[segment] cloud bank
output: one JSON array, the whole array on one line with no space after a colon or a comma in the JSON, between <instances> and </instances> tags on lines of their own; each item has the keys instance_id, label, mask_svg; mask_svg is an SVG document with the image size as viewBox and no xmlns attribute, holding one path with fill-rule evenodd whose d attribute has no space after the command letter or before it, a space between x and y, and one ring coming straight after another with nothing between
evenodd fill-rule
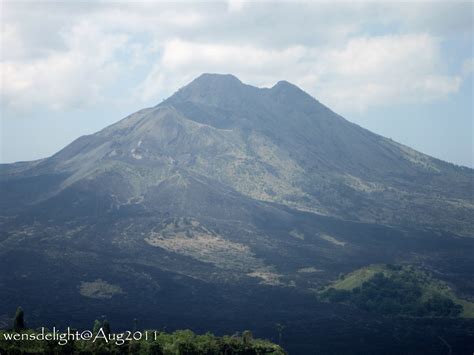
<instances>
[{"instance_id":1,"label":"cloud bank","mask_svg":"<svg viewBox=\"0 0 474 355\"><path fill-rule=\"evenodd\" d=\"M441 3L402 3L397 6L383 3L332 4L328 3L260 3L239 1L212 3L179 3L172 5L160 3L77 3L68 5L64 3L3 3L1 40L2 106L9 112L32 110L43 107L53 110L67 110L134 100L149 104L157 103L203 72L233 73L245 82L259 86L270 86L283 79L293 82L332 108L346 112L367 110L372 107L424 102L443 99L457 92L464 81L472 75L472 52L461 53L457 61L449 60L449 43L472 40L472 3L455 3L448 6Z\"/></svg>"}]
</instances>

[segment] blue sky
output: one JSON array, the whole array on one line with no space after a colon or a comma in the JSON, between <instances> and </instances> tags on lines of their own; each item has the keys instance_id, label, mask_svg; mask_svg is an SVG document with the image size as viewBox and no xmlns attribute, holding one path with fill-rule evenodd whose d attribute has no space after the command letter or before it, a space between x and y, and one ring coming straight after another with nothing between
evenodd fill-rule
<instances>
[{"instance_id":1,"label":"blue sky","mask_svg":"<svg viewBox=\"0 0 474 355\"><path fill-rule=\"evenodd\" d=\"M473 91L474 43L473 2L314 2L251 2L241 1L164 3L160 2L15 2L1 1L1 162L39 159L53 154L79 136L92 133L141 108L155 105L203 72L232 73L244 82L261 87L273 86L278 80L287 80L299 86L350 121L438 158L466 166L473 166Z\"/></svg>"}]
</instances>

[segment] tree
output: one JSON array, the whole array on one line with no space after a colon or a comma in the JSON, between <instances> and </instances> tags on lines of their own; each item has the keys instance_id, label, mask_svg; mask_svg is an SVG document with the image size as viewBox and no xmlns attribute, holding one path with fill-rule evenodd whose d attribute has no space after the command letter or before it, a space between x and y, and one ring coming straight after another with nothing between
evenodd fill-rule
<instances>
[{"instance_id":1,"label":"tree","mask_svg":"<svg viewBox=\"0 0 474 355\"><path fill-rule=\"evenodd\" d=\"M105 319L102 324L103 331L106 336L110 335L111 332L110 325L107 319Z\"/></svg>"},{"instance_id":2,"label":"tree","mask_svg":"<svg viewBox=\"0 0 474 355\"><path fill-rule=\"evenodd\" d=\"M280 323L276 323L276 326L275 324L278 334L279 344L281 347L282 343L282 335L283 331L285 328L285 326Z\"/></svg>"},{"instance_id":3,"label":"tree","mask_svg":"<svg viewBox=\"0 0 474 355\"><path fill-rule=\"evenodd\" d=\"M149 345L148 352L149 355L162 355L163 353L163 349L161 345L157 341L153 342Z\"/></svg>"},{"instance_id":4,"label":"tree","mask_svg":"<svg viewBox=\"0 0 474 355\"><path fill-rule=\"evenodd\" d=\"M251 331L249 330L245 330L242 334L243 343L246 345L248 345L252 342L253 336Z\"/></svg>"},{"instance_id":5,"label":"tree","mask_svg":"<svg viewBox=\"0 0 474 355\"><path fill-rule=\"evenodd\" d=\"M22 330L25 329L24 314L24 312L22 308L20 307L18 307L14 318L13 326L13 330L17 332Z\"/></svg>"},{"instance_id":6,"label":"tree","mask_svg":"<svg viewBox=\"0 0 474 355\"><path fill-rule=\"evenodd\" d=\"M101 322L97 319L94 322L93 329L93 331L92 329L94 335L97 334L102 326Z\"/></svg>"}]
</instances>

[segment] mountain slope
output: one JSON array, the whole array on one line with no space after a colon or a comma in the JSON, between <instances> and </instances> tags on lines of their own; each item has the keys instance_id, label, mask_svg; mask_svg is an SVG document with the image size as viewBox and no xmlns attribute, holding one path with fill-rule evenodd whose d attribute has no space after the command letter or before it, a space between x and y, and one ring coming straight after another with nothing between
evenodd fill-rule
<instances>
[{"instance_id":1,"label":"mountain slope","mask_svg":"<svg viewBox=\"0 0 474 355\"><path fill-rule=\"evenodd\" d=\"M320 306L311 291L352 270L376 263L412 263L429 270L464 296L474 296L474 284L470 272L474 268L473 209L473 170L439 161L350 123L289 82L280 82L268 90L247 86L231 75L204 74L157 106L139 111L92 135L81 137L53 156L39 161L2 165L0 171L0 298L0 315L21 305L34 307L37 320L84 320L106 312L115 324L125 324L136 316L145 322L160 319L161 325L175 328L194 327L196 331L206 331L211 318L213 331L230 332L228 318L244 328L266 329L279 321L312 322L319 317L326 319L349 311L339 305ZM85 306L93 316L82 314ZM350 314L353 319L367 316ZM54 297L48 290L58 290Z\"/></svg>"},{"instance_id":2,"label":"mountain slope","mask_svg":"<svg viewBox=\"0 0 474 355\"><path fill-rule=\"evenodd\" d=\"M290 83L280 82L270 89L260 89L243 84L234 76L205 74L156 107L140 111L94 135L82 137L51 158L23 170L20 176L27 175L63 174L68 177L50 193L56 193L76 182L113 171L125 179L130 190L118 200L117 205L141 196L148 189L181 170L198 174L217 181L253 199L281 203L298 209L346 219L391 224L423 226L453 231L461 235L472 236L473 196L473 171L437 160L351 124ZM3 167L2 174L7 185L11 181L9 172L16 169Z\"/></svg>"}]
</instances>

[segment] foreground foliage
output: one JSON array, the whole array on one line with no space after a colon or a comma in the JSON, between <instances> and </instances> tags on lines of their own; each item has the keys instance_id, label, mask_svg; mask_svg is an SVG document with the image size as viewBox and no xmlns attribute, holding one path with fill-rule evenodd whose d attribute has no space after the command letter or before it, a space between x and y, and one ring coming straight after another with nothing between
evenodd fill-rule
<instances>
[{"instance_id":1,"label":"foreground foliage","mask_svg":"<svg viewBox=\"0 0 474 355\"><path fill-rule=\"evenodd\" d=\"M189 330L180 330L172 333L156 332L157 336L152 339L132 340L122 345L117 345L113 342L107 342L101 338L94 342L82 340L70 341L63 345L59 345L58 341L54 340L5 340L5 334L14 334L14 331L0 331L0 354L141 354L164 355L190 355L195 354L218 355L222 354L229 355L233 354L258 355L262 354L282 355L287 354L281 347L266 340L254 339L249 331L245 331L241 335L217 337L210 333L198 336ZM36 330L27 329L18 331L22 334L33 334ZM156 331L147 331L153 335Z\"/></svg>"}]
</instances>

